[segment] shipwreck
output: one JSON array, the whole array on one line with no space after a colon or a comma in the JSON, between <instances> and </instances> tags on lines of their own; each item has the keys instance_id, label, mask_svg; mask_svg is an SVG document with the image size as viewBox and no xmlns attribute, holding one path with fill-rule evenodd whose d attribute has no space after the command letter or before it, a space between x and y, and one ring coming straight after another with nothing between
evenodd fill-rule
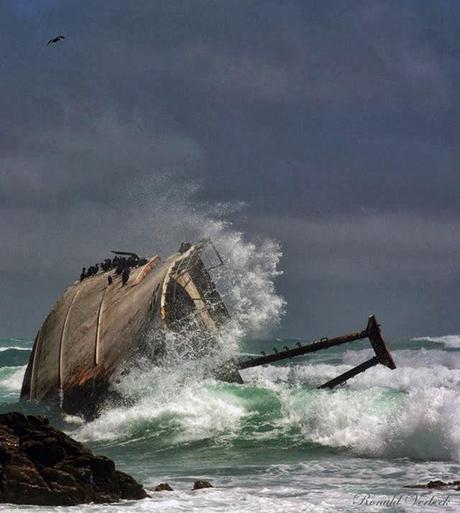
<instances>
[{"instance_id":1,"label":"shipwreck","mask_svg":"<svg viewBox=\"0 0 460 513\"><path fill-rule=\"evenodd\" d=\"M147 259L140 259L133 253L116 253L130 256L131 266L130 271L103 267L69 286L54 306L37 333L22 385L21 399L59 405L67 413L93 417L106 399L112 395L111 384L121 369L129 369L138 358L146 356L159 365L167 350L162 335L186 329L197 346L197 354L204 354L217 346L219 329L229 320L230 315L211 277L212 269L224 264L212 241L207 240L194 244L183 243L178 252L163 260L157 255ZM372 358L317 388L332 388L379 363L393 370L396 366L384 342L379 326L374 316L370 316L364 329L350 334L332 338L324 338L312 343L299 343L293 348L274 349L273 353L245 359L235 357L214 369L215 378L242 384L240 370L276 362L347 343L368 338L375 354ZM214 256L214 263L205 265L203 254L210 250Z\"/></svg>"}]
</instances>

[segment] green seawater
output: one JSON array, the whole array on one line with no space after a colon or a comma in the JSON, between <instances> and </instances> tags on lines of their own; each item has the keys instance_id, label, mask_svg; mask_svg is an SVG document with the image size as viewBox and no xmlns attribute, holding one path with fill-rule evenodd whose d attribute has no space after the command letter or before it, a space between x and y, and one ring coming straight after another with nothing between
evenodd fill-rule
<instances>
[{"instance_id":1,"label":"green seawater","mask_svg":"<svg viewBox=\"0 0 460 513\"><path fill-rule=\"evenodd\" d=\"M379 365L334 391L316 390L317 385L370 357L371 353L365 343L356 344L353 348L332 350L287 363L243 371L245 385L228 384L209 379L195 380L188 369L141 368L129 375L119 384L129 401L106 408L97 419L88 423L36 404L17 402L22 378L32 345L32 341L11 339L0 341L0 411L17 410L48 415L52 423L90 446L94 451L114 459L119 468L132 474L148 488L167 480L176 491L170 493L155 493L151 499L108 506L89 505L65 509L71 511L115 512L119 510L144 511L288 512L369 511L442 511L439 507L424 505L406 485L434 479L452 480L460 477L460 338L431 337L426 339L401 341L390 344L398 367L394 372ZM277 341L247 341L241 348L241 354L256 354L262 350L269 352ZM60 509L3 505L0 511L64 511ZM194 479L210 479L215 489L191 492ZM460 511L460 495L454 491L443 511ZM398 503L385 507L378 504L401 496ZM417 494L429 497L433 493L417 490Z\"/></svg>"}]
</instances>

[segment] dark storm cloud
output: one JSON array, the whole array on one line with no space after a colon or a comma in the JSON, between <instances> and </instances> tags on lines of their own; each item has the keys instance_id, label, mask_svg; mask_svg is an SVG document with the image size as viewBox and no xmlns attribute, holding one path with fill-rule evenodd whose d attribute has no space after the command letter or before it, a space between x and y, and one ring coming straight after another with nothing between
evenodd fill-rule
<instances>
[{"instance_id":1,"label":"dark storm cloud","mask_svg":"<svg viewBox=\"0 0 460 513\"><path fill-rule=\"evenodd\" d=\"M164 232L165 219L158 210L175 204L246 202L246 210L232 217L238 227L278 238L285 248L284 275L279 284L289 303L285 332L318 331L333 317L335 327L349 316L352 301L361 316L372 306L383 312L393 332L445 331L445 313L458 299L458 254L459 184L458 161L460 9L455 2L356 1L352 2L209 1L22 1L0 3L1 82L0 179L1 286L0 333L13 335L30 334L73 272L116 243L156 251L156 243L171 249L184 234ZM62 44L46 48L46 40L59 32L68 36ZM297 302L310 297L306 316ZM201 186L192 199L189 190L197 181ZM178 206L173 216L186 215L187 208ZM460 329L457 323L449 321L449 330Z\"/></svg>"}]
</instances>

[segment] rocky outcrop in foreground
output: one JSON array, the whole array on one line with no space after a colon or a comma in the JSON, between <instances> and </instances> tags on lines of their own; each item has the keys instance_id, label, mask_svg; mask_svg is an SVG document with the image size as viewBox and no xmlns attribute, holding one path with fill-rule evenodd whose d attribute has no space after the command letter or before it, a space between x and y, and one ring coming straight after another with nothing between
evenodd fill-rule
<instances>
[{"instance_id":1,"label":"rocky outcrop in foreground","mask_svg":"<svg viewBox=\"0 0 460 513\"><path fill-rule=\"evenodd\" d=\"M7 503L45 505L73 505L92 502L99 503L117 502L121 499L144 499L147 495L141 485L128 475L115 469L114 461L102 456L95 456L80 443L50 426L46 418L35 416L26 416L20 413L0 414L0 502Z\"/></svg>"}]
</instances>

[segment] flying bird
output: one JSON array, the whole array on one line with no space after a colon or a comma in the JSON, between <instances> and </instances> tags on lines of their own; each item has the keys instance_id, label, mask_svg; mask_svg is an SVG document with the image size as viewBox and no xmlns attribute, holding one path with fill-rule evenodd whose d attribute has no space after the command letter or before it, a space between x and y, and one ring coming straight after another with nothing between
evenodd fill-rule
<instances>
[{"instance_id":1,"label":"flying bird","mask_svg":"<svg viewBox=\"0 0 460 513\"><path fill-rule=\"evenodd\" d=\"M47 46L51 44L57 43L58 42L66 38L64 37L66 36L60 35L58 36L53 38L48 41Z\"/></svg>"}]
</instances>

